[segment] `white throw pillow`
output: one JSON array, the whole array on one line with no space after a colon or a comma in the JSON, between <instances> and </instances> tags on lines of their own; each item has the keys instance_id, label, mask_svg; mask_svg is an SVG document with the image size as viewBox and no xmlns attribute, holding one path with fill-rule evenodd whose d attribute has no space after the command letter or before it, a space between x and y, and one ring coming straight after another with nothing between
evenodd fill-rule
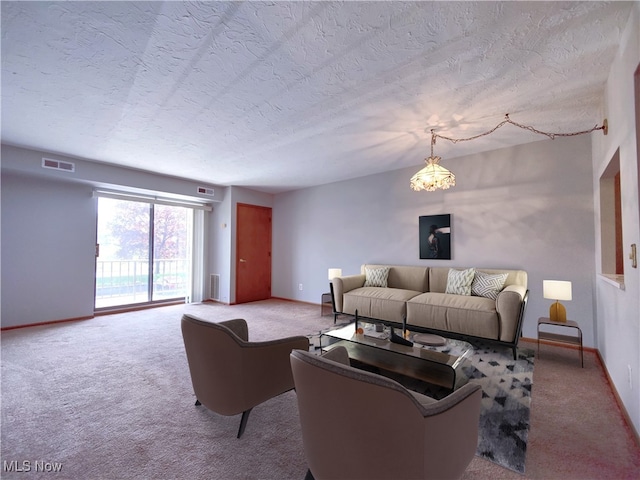
<instances>
[{"instance_id":1,"label":"white throw pillow","mask_svg":"<svg viewBox=\"0 0 640 480\"><path fill-rule=\"evenodd\" d=\"M475 274L471 288L472 295L485 297L496 300L498 294L503 288L508 275L507 273L497 274L490 274L478 271Z\"/></svg>"},{"instance_id":2,"label":"white throw pillow","mask_svg":"<svg viewBox=\"0 0 640 480\"><path fill-rule=\"evenodd\" d=\"M385 267L373 268L365 267L365 273L366 277L364 287L387 287L387 282L389 270L389 267Z\"/></svg>"},{"instance_id":3,"label":"white throw pillow","mask_svg":"<svg viewBox=\"0 0 640 480\"><path fill-rule=\"evenodd\" d=\"M475 273L475 269L473 268L463 270L458 270L450 269L448 273L447 285L445 293L470 296L471 294L471 287Z\"/></svg>"}]
</instances>

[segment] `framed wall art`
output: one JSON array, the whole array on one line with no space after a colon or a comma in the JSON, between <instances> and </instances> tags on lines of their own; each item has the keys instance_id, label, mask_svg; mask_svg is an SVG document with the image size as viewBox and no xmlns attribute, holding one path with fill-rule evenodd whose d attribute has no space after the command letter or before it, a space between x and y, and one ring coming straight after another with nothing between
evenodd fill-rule
<instances>
[{"instance_id":1,"label":"framed wall art","mask_svg":"<svg viewBox=\"0 0 640 480\"><path fill-rule=\"evenodd\" d=\"M452 231L451 226L451 214L444 214L440 215L419 216L419 249L420 259L430 259L451 260L451 255Z\"/></svg>"}]
</instances>

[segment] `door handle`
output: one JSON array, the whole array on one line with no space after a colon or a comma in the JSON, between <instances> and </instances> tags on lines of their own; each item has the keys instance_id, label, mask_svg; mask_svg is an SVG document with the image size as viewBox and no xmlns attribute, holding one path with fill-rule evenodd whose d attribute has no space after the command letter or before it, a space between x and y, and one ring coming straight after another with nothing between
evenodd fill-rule
<instances>
[{"instance_id":1,"label":"door handle","mask_svg":"<svg viewBox=\"0 0 640 480\"><path fill-rule=\"evenodd\" d=\"M246 263L247 261L246 260L241 258L239 261L241 262L239 263Z\"/></svg>"}]
</instances>

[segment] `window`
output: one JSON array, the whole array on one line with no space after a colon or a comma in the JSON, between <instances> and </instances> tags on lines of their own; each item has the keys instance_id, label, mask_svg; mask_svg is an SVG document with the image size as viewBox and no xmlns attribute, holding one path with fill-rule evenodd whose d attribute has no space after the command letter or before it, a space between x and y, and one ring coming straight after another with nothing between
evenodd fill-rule
<instances>
[{"instance_id":1,"label":"window","mask_svg":"<svg viewBox=\"0 0 640 480\"><path fill-rule=\"evenodd\" d=\"M202 301L202 272L201 261L203 246L203 210L211 207L186 205L131 195L97 192L97 226L95 308L100 309L176 300Z\"/></svg>"}]
</instances>

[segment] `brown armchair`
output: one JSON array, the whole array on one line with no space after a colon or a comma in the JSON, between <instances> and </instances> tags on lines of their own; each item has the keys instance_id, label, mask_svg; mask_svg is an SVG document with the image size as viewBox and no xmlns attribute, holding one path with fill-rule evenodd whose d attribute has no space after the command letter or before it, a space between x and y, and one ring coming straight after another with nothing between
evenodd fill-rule
<instances>
[{"instance_id":1,"label":"brown armchair","mask_svg":"<svg viewBox=\"0 0 640 480\"><path fill-rule=\"evenodd\" d=\"M336 347L322 357L301 351L291 352L291 363L298 403L304 449L308 464L307 478L324 479L348 478L353 479L448 479L461 477L477 450L481 389L479 385L468 384L439 401L408 390L394 380L350 367L345 347Z\"/></svg>"},{"instance_id":2,"label":"brown armchair","mask_svg":"<svg viewBox=\"0 0 640 480\"><path fill-rule=\"evenodd\" d=\"M237 437L242 437L251 409L261 403L293 388L293 380L288 356L293 349L308 349L309 341L305 336L299 336L260 342L248 342L248 326L244 319L235 319L217 323L210 322L188 315L183 315L181 324L182 332L192 383L196 397L196 405L203 405L214 412L227 416L243 413Z\"/></svg>"}]
</instances>

